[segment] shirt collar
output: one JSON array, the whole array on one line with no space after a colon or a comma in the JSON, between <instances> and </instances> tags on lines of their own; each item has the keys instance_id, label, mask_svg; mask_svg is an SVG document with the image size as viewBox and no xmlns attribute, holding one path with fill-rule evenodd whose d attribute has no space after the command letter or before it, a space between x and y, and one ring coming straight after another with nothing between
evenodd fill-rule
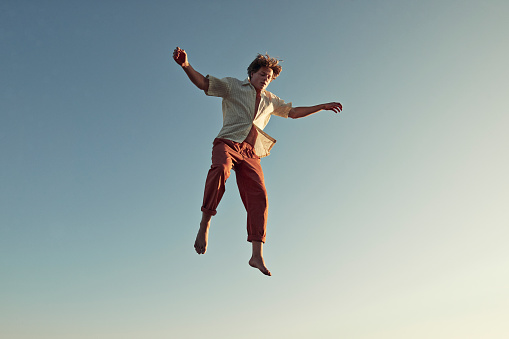
<instances>
[{"instance_id":1,"label":"shirt collar","mask_svg":"<svg viewBox=\"0 0 509 339\"><path fill-rule=\"evenodd\" d=\"M249 78L246 78L242 83L241 85L244 86L252 85L250 86L254 89L255 89L253 85L250 83ZM268 91L264 89L262 92L264 94Z\"/></svg>"}]
</instances>

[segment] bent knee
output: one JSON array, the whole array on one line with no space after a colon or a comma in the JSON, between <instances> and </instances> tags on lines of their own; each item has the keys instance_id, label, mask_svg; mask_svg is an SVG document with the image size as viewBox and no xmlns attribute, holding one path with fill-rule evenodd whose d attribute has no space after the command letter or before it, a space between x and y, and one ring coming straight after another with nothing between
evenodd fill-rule
<instances>
[{"instance_id":1,"label":"bent knee","mask_svg":"<svg viewBox=\"0 0 509 339\"><path fill-rule=\"evenodd\" d=\"M231 168L231 164L225 163L221 163L217 164L212 164L210 170L210 171L214 172L218 174L223 174L228 177L230 173Z\"/></svg>"}]
</instances>

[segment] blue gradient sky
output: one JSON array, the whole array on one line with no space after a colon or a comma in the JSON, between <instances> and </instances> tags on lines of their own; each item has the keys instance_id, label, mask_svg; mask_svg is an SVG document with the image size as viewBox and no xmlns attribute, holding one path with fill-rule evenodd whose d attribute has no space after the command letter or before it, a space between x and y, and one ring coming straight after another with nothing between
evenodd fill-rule
<instances>
[{"instance_id":1,"label":"blue gradient sky","mask_svg":"<svg viewBox=\"0 0 509 339\"><path fill-rule=\"evenodd\" d=\"M316 1L301 3L290 1L8 1L0 2L0 273L0 337L14 339L57 338L321 338L396 339L507 338L509 301L509 176L509 118L508 113L509 5L508 1ZM208 254L198 257L192 246L199 222L203 185L210 162L211 143L221 125L221 99L207 97L192 85L170 56L176 45L187 50L192 65L204 74L245 78L247 66L260 51L284 59L282 74L268 89L296 106L340 100L345 110L338 116L326 111L302 120L272 119L265 131L279 140L270 157L262 159L270 202L266 261L274 275L269 279L247 265L251 248L246 241L245 215L234 180L230 180L217 216L213 219Z\"/></svg>"}]
</instances>

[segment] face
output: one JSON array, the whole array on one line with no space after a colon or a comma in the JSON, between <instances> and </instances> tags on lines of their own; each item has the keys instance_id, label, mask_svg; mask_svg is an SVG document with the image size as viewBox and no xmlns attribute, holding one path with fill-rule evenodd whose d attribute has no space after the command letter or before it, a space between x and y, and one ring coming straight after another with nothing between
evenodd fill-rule
<instances>
[{"instance_id":1,"label":"face","mask_svg":"<svg viewBox=\"0 0 509 339\"><path fill-rule=\"evenodd\" d=\"M272 80L273 72L271 68L265 67L261 67L257 72L252 74L250 78L250 81L253 86L259 91L264 90Z\"/></svg>"}]
</instances>

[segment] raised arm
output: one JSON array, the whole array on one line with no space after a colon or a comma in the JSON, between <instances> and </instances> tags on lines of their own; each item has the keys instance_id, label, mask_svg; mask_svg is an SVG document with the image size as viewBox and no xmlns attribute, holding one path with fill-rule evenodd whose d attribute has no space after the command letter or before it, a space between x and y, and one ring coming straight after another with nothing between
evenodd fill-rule
<instances>
[{"instance_id":1,"label":"raised arm","mask_svg":"<svg viewBox=\"0 0 509 339\"><path fill-rule=\"evenodd\" d=\"M176 47L173 53L173 58L176 62L176 63L180 65L186 73L189 78L198 88L207 92L209 87L209 80L202 75L202 74L198 72L189 64L186 51Z\"/></svg>"},{"instance_id":2,"label":"raised arm","mask_svg":"<svg viewBox=\"0 0 509 339\"><path fill-rule=\"evenodd\" d=\"M313 106L305 107L293 107L289 113L289 117L293 119L302 118L318 112L322 110L331 110L339 114L342 110L342 105L337 102L332 102Z\"/></svg>"}]
</instances>

